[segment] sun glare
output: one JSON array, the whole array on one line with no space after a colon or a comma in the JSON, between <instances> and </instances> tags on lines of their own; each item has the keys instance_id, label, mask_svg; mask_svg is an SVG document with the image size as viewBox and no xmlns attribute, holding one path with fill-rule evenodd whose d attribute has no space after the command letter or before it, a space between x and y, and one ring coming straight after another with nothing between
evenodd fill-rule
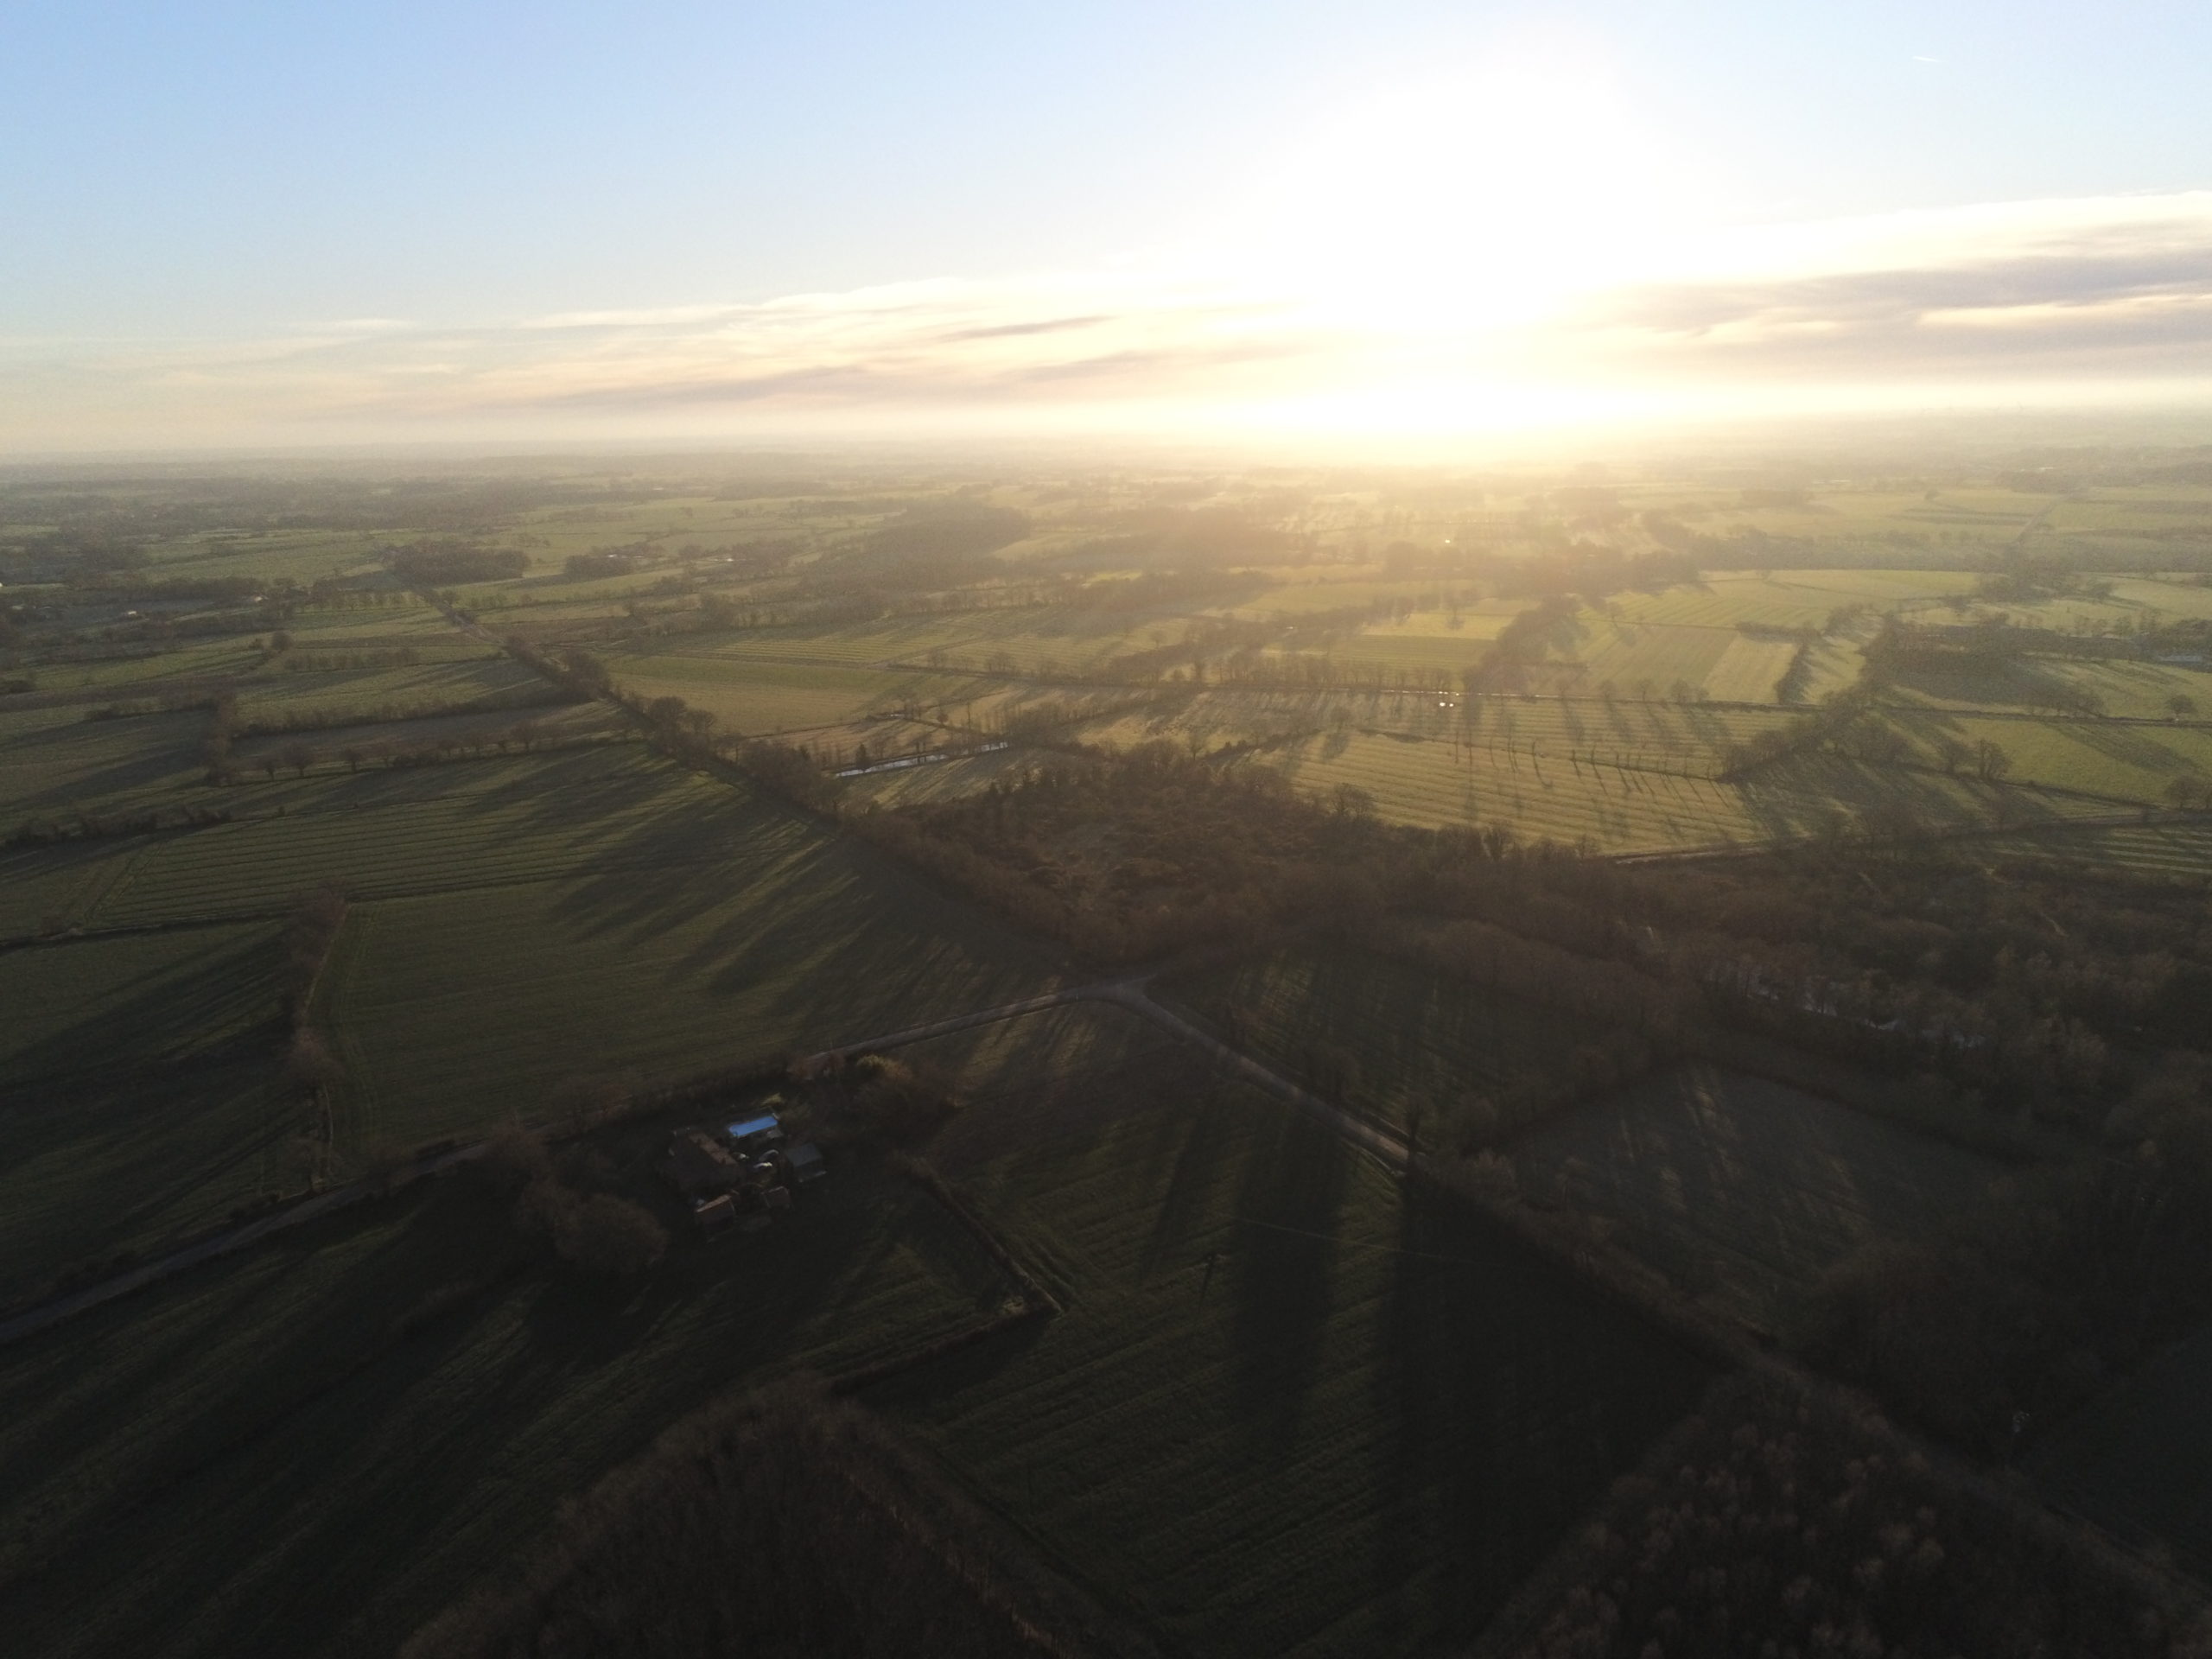
<instances>
[{"instance_id":1,"label":"sun glare","mask_svg":"<svg viewBox=\"0 0 2212 1659\"><path fill-rule=\"evenodd\" d=\"M1541 312L1579 289L1618 279L1646 261L1694 206L1693 172L1630 113L1602 67L1556 55L1533 54L1377 92L1319 125L1287 154L1253 232L1248 257L1332 316L1360 327L1452 332L1499 329Z\"/></svg>"}]
</instances>

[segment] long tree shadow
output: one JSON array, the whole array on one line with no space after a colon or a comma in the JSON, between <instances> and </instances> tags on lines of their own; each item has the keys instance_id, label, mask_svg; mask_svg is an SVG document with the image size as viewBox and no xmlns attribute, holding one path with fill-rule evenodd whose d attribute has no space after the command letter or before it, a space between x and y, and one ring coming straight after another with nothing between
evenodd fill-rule
<instances>
[{"instance_id":1,"label":"long tree shadow","mask_svg":"<svg viewBox=\"0 0 2212 1659\"><path fill-rule=\"evenodd\" d=\"M1306 1402L1319 1373L1321 1341L1332 1313L1339 1214L1345 1200L1355 1153L1332 1127L1302 1111L1287 1109L1264 1118L1253 1138L1239 1192L1230 1280L1233 1301L1230 1331L1236 1352L1235 1384L1239 1406L1262 1441L1282 1452L1295 1446Z\"/></svg>"},{"instance_id":2,"label":"long tree shadow","mask_svg":"<svg viewBox=\"0 0 2212 1659\"><path fill-rule=\"evenodd\" d=\"M1396 1257L1383 1309L1375 1405L1388 1427L1377 1445L1384 1510L1372 1567L1377 1599L1389 1607L1396 1651L1438 1640L1470 1640L1596 1496L1693 1402L1710 1374L1700 1361L1614 1307L1596 1303L1571 1282L1485 1229L1453 1200L1416 1185L1407 1187ZM1416 1586L1410 1571L1422 1563L1433 1568Z\"/></svg>"}]
</instances>

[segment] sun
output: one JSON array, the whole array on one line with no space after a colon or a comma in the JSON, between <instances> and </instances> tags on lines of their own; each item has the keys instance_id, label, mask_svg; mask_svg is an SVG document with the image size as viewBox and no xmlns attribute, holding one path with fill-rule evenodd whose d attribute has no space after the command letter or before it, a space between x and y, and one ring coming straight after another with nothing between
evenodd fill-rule
<instances>
[{"instance_id":1,"label":"sun","mask_svg":"<svg viewBox=\"0 0 2212 1659\"><path fill-rule=\"evenodd\" d=\"M1694 169L1631 111L1609 73L1576 56L1550 51L1494 59L1474 68L1374 88L1290 144L1248 221L1246 259L1333 317L1362 326L1445 331L1508 327L1583 289L1622 279L1678 233L1700 192Z\"/></svg>"}]
</instances>

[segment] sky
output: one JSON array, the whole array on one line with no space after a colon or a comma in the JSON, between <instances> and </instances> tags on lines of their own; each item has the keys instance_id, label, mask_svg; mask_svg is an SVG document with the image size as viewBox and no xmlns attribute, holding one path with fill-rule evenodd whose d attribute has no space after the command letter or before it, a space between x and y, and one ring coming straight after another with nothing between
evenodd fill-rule
<instances>
[{"instance_id":1,"label":"sky","mask_svg":"<svg viewBox=\"0 0 2212 1659\"><path fill-rule=\"evenodd\" d=\"M1581 5L1258 3L948 4L790 3L117 3L10 0L0 8L0 454L380 442L1233 431L1377 442L1581 423L1975 407L2212 405L2212 5L1666 0Z\"/></svg>"}]
</instances>

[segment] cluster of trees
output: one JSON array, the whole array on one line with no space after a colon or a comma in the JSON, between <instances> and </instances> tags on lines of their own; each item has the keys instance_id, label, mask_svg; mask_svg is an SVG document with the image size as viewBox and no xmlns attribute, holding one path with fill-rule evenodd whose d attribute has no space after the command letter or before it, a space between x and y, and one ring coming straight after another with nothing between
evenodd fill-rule
<instances>
[{"instance_id":1,"label":"cluster of trees","mask_svg":"<svg viewBox=\"0 0 2212 1659\"><path fill-rule=\"evenodd\" d=\"M1956 1217L1936 1236L1867 1247L1825 1276L1794 1339L1804 1351L1839 1374L1866 1383L1916 1421L1991 1456L2000 1456L2158 1347L2195 1331L2212 1312L2212 1056L2178 1051L2139 1084L2116 1115L2107 1153L2016 1174L2005 1192Z\"/></svg>"},{"instance_id":2,"label":"cluster of trees","mask_svg":"<svg viewBox=\"0 0 2212 1659\"><path fill-rule=\"evenodd\" d=\"M623 741L626 734L592 727L558 731L536 721L522 721L505 727L440 734L435 737L417 740L386 737L351 741L325 751L299 739L264 750L251 763L272 780L281 768L300 777L315 766L341 761L352 775L365 766L399 769L521 752ZM234 763L221 782L237 783L244 768Z\"/></svg>"},{"instance_id":3,"label":"cluster of trees","mask_svg":"<svg viewBox=\"0 0 2212 1659\"><path fill-rule=\"evenodd\" d=\"M31 847L49 846L69 841L153 833L160 830L192 828L230 822L232 816L228 810L189 804L167 811L156 809L108 816L81 814L67 820L46 818L27 820L10 833L0 845Z\"/></svg>"},{"instance_id":4,"label":"cluster of trees","mask_svg":"<svg viewBox=\"0 0 2212 1659\"><path fill-rule=\"evenodd\" d=\"M1884 1428L1833 1402L1746 1379L1723 1385L1666 1444L1663 1465L1623 1480L1575 1548L1570 1571L1535 1631L1512 1650L1517 1659L1739 1659L1761 1654L1811 1659L2014 1659L2033 1653L2114 1659L2196 1659L2212 1648L2212 1631L2183 1594L2094 1549L2030 1508L1961 1486Z\"/></svg>"},{"instance_id":5,"label":"cluster of trees","mask_svg":"<svg viewBox=\"0 0 2212 1659\"><path fill-rule=\"evenodd\" d=\"M281 634L276 637L286 642L279 646L272 640L272 654L281 657L280 667L286 672L324 672L353 671L417 665L423 661L420 652L413 647L394 647L304 652L289 648L291 642Z\"/></svg>"},{"instance_id":6,"label":"cluster of trees","mask_svg":"<svg viewBox=\"0 0 2212 1659\"><path fill-rule=\"evenodd\" d=\"M529 570L529 556L518 550L487 548L464 542L425 539L410 546L395 549L386 554L386 562L394 573L413 586L435 588L518 577Z\"/></svg>"},{"instance_id":7,"label":"cluster of trees","mask_svg":"<svg viewBox=\"0 0 2212 1659\"><path fill-rule=\"evenodd\" d=\"M1220 766L1160 741L1117 755L1072 750L1009 772L976 795L851 815L861 833L1103 963L1255 938L1287 922L1332 925L1444 970L1506 984L1659 1039L1694 1017L1766 1033L1897 1077L1932 1073L1997 1119L2032 1120L2095 1136L2143 1046L2199 1043L2196 1011L2212 1004L2212 912L2202 893L2013 868L1991 874L1936 849L1910 855L1830 849L1661 871L1582 861L1544 842L1523 846L1502 827L1431 832L1376 823L1357 798L1300 797L1277 772Z\"/></svg>"},{"instance_id":8,"label":"cluster of trees","mask_svg":"<svg viewBox=\"0 0 2212 1659\"><path fill-rule=\"evenodd\" d=\"M510 1217L518 1234L561 1261L597 1275L626 1276L643 1273L659 1262L670 1244L666 1230L645 1207L608 1191L588 1191L575 1183L577 1174L589 1175L580 1160L569 1169L562 1168L540 1138L511 1128L491 1140L480 1157L479 1173L498 1196L511 1202Z\"/></svg>"},{"instance_id":9,"label":"cluster of trees","mask_svg":"<svg viewBox=\"0 0 2212 1659\"><path fill-rule=\"evenodd\" d=\"M271 706L234 725L235 737L290 734L349 727L489 713L504 709L569 705L582 700L574 691L556 687L528 684L474 697L434 702L289 705Z\"/></svg>"},{"instance_id":10,"label":"cluster of trees","mask_svg":"<svg viewBox=\"0 0 2212 1659\"><path fill-rule=\"evenodd\" d=\"M1817 705L1780 726L1727 746L1719 776L1723 781L1741 782L1789 756L1805 752L1824 752L1874 764L1896 765L1910 760L1916 753L1910 740L1884 720L1878 707L1874 685L1865 681L1830 693ZM1946 770L1955 772L1969 760L1984 780L1996 781L2009 769L2009 760L2000 747L1985 739L1976 746L1953 744L1938 751Z\"/></svg>"}]
</instances>

